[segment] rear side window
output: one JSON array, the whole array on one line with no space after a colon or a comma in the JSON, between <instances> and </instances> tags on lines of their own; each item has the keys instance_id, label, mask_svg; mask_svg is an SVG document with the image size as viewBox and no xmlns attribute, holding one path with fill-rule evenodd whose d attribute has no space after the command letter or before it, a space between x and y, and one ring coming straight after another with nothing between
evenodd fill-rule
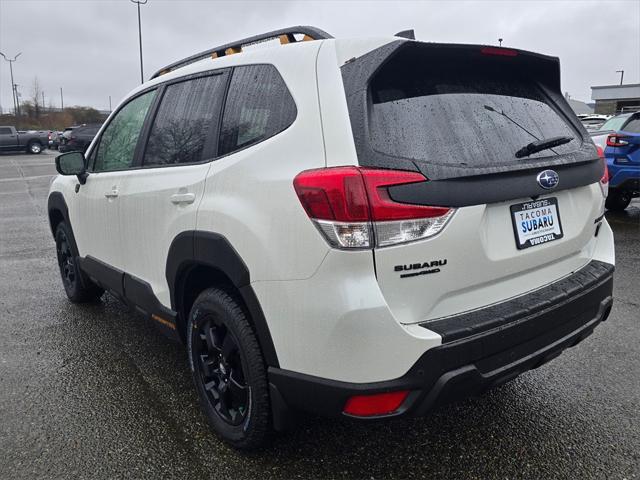
<instances>
[{"instance_id":1,"label":"rear side window","mask_svg":"<svg viewBox=\"0 0 640 480\"><path fill-rule=\"evenodd\" d=\"M297 113L295 103L288 90L282 78L274 66L270 65L253 65L238 67L234 69L227 97L220 136L218 155L224 155L260 142L281 132L293 123Z\"/></svg>"},{"instance_id":2,"label":"rear side window","mask_svg":"<svg viewBox=\"0 0 640 480\"><path fill-rule=\"evenodd\" d=\"M635 118L625 125L622 130L626 132L635 133L640 133L640 118Z\"/></svg>"},{"instance_id":3,"label":"rear side window","mask_svg":"<svg viewBox=\"0 0 640 480\"><path fill-rule=\"evenodd\" d=\"M151 130L143 162L145 166L176 164L200 162L203 158L203 153L208 140L214 135L222 99L224 92L226 75L220 74L185 81L167 86Z\"/></svg>"},{"instance_id":4,"label":"rear side window","mask_svg":"<svg viewBox=\"0 0 640 480\"><path fill-rule=\"evenodd\" d=\"M149 109L157 92L154 90L136 97L119 110L101 135L93 171L97 172L106 171L123 170L131 167L133 162L136 147L140 133Z\"/></svg>"},{"instance_id":5,"label":"rear side window","mask_svg":"<svg viewBox=\"0 0 640 480\"><path fill-rule=\"evenodd\" d=\"M383 154L431 164L478 168L521 163L514 153L533 141L566 135L574 139L567 144L534 154L527 158L545 157L568 153L580 148L582 140L563 116L557 112L538 84L515 68L511 69L490 67L458 61L420 59L419 53L407 48L390 59L370 81L369 133L372 148Z\"/></svg>"}]
</instances>

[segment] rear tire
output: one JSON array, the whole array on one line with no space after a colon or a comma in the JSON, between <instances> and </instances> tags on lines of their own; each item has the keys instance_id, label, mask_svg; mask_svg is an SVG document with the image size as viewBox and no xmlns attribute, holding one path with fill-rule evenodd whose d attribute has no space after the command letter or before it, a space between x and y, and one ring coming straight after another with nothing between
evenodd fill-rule
<instances>
[{"instance_id":1,"label":"rear tire","mask_svg":"<svg viewBox=\"0 0 640 480\"><path fill-rule=\"evenodd\" d=\"M629 205L631 201L631 194L626 191L610 191L608 195L605 203L605 207L610 210L615 211L624 211Z\"/></svg>"},{"instance_id":2,"label":"rear tire","mask_svg":"<svg viewBox=\"0 0 640 480\"><path fill-rule=\"evenodd\" d=\"M28 153L35 154L40 154L42 150L42 146L39 142L35 141L32 141L28 146Z\"/></svg>"},{"instance_id":3,"label":"rear tire","mask_svg":"<svg viewBox=\"0 0 640 480\"><path fill-rule=\"evenodd\" d=\"M248 450L258 448L264 444L272 428L270 402L265 365L258 342L245 313L236 300L223 290L211 288L202 292L195 301L190 312L186 337L190 364L201 405L214 431L224 440L235 448Z\"/></svg>"},{"instance_id":4,"label":"rear tire","mask_svg":"<svg viewBox=\"0 0 640 480\"><path fill-rule=\"evenodd\" d=\"M105 291L96 285L83 273L79 267L77 250L71 236L69 228L65 222L61 222L57 225L55 234L57 259L64 288L68 298L74 303L83 303L95 301L101 297Z\"/></svg>"}]
</instances>

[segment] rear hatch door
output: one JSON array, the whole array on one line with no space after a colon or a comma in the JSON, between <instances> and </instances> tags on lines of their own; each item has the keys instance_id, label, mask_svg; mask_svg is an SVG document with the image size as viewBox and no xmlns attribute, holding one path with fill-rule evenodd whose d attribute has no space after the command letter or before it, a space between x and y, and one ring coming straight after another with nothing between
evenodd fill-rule
<instances>
[{"instance_id":1,"label":"rear hatch door","mask_svg":"<svg viewBox=\"0 0 640 480\"><path fill-rule=\"evenodd\" d=\"M591 140L560 93L558 62L555 58L520 51L477 46L428 44L398 41L385 46L341 67L360 166L419 171L428 181L388 188L389 195L395 202L447 207L456 210L440 233L426 240L376 248L374 254L379 285L397 319L404 323L416 323L458 314L512 298L562 278L589 262L595 229L603 210L603 198L599 183L604 167ZM556 138L555 146L517 155L524 147Z\"/></svg>"}]
</instances>

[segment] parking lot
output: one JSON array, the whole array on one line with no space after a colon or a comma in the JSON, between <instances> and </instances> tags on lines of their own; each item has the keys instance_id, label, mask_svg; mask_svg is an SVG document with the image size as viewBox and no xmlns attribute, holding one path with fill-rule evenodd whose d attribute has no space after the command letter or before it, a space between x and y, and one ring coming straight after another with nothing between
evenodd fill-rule
<instances>
[{"instance_id":1,"label":"parking lot","mask_svg":"<svg viewBox=\"0 0 640 480\"><path fill-rule=\"evenodd\" d=\"M625 213L606 215L615 233L617 264L614 307L611 316L590 338L555 360L486 395L440 409L428 417L367 424L306 418L296 431L275 437L272 447L256 454L240 454L221 443L209 430L197 403L184 350L161 336L147 320L105 295L101 303L75 307L66 298L58 274L53 241L46 218L46 197L54 169L54 153L47 151L40 155L0 155L0 479L32 478L348 478L423 477L507 478L640 478L640 201L635 200Z\"/></svg>"}]
</instances>

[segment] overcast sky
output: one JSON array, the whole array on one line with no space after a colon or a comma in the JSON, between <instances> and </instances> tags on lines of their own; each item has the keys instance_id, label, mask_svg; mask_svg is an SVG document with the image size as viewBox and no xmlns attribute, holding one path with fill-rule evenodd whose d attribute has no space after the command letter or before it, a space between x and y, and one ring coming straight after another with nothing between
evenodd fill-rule
<instances>
[{"instance_id":1,"label":"overcast sky","mask_svg":"<svg viewBox=\"0 0 640 480\"><path fill-rule=\"evenodd\" d=\"M143 47L145 78L166 64L205 49L240 38L287 26L305 24L317 26L338 37L385 35L413 27L419 40L441 42L495 44L500 36L505 40L502 44L561 57L562 88L576 99L590 101L590 85L618 84L620 75L615 70L625 69L624 83L640 83L640 0L616 1L405 1L262 1L246 2L149 0L142 8ZM31 96L34 77L38 76L47 104L60 105L60 86L64 91L64 105L86 105L107 110L110 94L114 105L139 82L138 36L136 6L128 0L0 0L0 51L10 56L23 52L14 66L14 78L24 99ZM0 58L0 104L5 112L12 107L8 64Z\"/></svg>"}]
</instances>

